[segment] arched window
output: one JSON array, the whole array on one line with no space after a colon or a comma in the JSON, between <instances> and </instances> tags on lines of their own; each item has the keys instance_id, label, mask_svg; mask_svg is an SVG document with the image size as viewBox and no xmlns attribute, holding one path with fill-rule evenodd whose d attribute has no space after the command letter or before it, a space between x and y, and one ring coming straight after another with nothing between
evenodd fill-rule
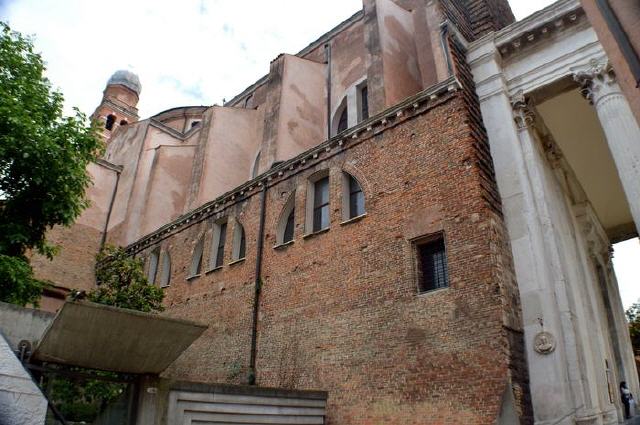
<instances>
[{"instance_id":1,"label":"arched window","mask_svg":"<svg viewBox=\"0 0 640 425\"><path fill-rule=\"evenodd\" d=\"M200 275L202 266L202 262L204 243L204 236L201 236L193 250L192 260L190 270L190 277L194 277Z\"/></svg>"},{"instance_id":2,"label":"arched window","mask_svg":"<svg viewBox=\"0 0 640 425\"><path fill-rule=\"evenodd\" d=\"M161 258L161 264L160 287L162 288L170 286L171 272L171 260L170 255L168 251L163 251Z\"/></svg>"},{"instance_id":3,"label":"arched window","mask_svg":"<svg viewBox=\"0 0 640 425\"><path fill-rule=\"evenodd\" d=\"M307 189L305 231L308 235L328 228L330 225L330 198L329 175L329 170L324 170L311 176L308 182Z\"/></svg>"},{"instance_id":4,"label":"arched window","mask_svg":"<svg viewBox=\"0 0 640 425\"><path fill-rule=\"evenodd\" d=\"M105 124L105 129L110 131L112 130L116 120L116 116L112 114L110 114L109 116L108 114Z\"/></svg>"},{"instance_id":5,"label":"arched window","mask_svg":"<svg viewBox=\"0 0 640 425\"><path fill-rule=\"evenodd\" d=\"M335 111L331 123L331 136L334 136L346 130L349 126L349 113L347 103L347 96L345 96L340 103L338 107Z\"/></svg>"},{"instance_id":6,"label":"arched window","mask_svg":"<svg viewBox=\"0 0 640 425\"><path fill-rule=\"evenodd\" d=\"M348 129L348 108L346 107L342 110L338 123L337 130L337 134L338 134Z\"/></svg>"},{"instance_id":7,"label":"arched window","mask_svg":"<svg viewBox=\"0 0 640 425\"><path fill-rule=\"evenodd\" d=\"M361 85L359 88L358 105L359 103L360 112L359 121L365 120L369 118L369 111L368 92L368 88L365 81L364 85Z\"/></svg>"},{"instance_id":8,"label":"arched window","mask_svg":"<svg viewBox=\"0 0 640 425\"><path fill-rule=\"evenodd\" d=\"M232 261L237 261L245 258L246 254L246 242L244 229L241 223L236 221L234 229L233 247L232 256Z\"/></svg>"},{"instance_id":9,"label":"arched window","mask_svg":"<svg viewBox=\"0 0 640 425\"><path fill-rule=\"evenodd\" d=\"M295 192L290 194L290 195L281 213L276 232L276 245L281 245L294 241L295 221Z\"/></svg>"},{"instance_id":10,"label":"arched window","mask_svg":"<svg viewBox=\"0 0 640 425\"><path fill-rule=\"evenodd\" d=\"M224 255L227 227L227 221L225 219L214 223L214 226L212 236L212 241L209 260L209 266L210 270L213 270L223 266L224 262Z\"/></svg>"},{"instance_id":11,"label":"arched window","mask_svg":"<svg viewBox=\"0 0 640 425\"><path fill-rule=\"evenodd\" d=\"M155 284L156 277L157 273L159 256L159 248L152 251L149 257L148 270L147 279L149 284Z\"/></svg>"},{"instance_id":12,"label":"arched window","mask_svg":"<svg viewBox=\"0 0 640 425\"><path fill-rule=\"evenodd\" d=\"M254 161L253 167L252 170L252 174L251 178L253 179L253 178L257 177L259 171L260 159L261 152L258 152L258 153Z\"/></svg>"},{"instance_id":13,"label":"arched window","mask_svg":"<svg viewBox=\"0 0 640 425\"><path fill-rule=\"evenodd\" d=\"M123 120L120 121L120 126L124 126L128 125L128 122L127 121L123 119Z\"/></svg>"},{"instance_id":14,"label":"arched window","mask_svg":"<svg viewBox=\"0 0 640 425\"><path fill-rule=\"evenodd\" d=\"M360 183L351 175L349 173L343 172L343 193L342 214L343 220L348 220L365 214L365 198Z\"/></svg>"}]
</instances>

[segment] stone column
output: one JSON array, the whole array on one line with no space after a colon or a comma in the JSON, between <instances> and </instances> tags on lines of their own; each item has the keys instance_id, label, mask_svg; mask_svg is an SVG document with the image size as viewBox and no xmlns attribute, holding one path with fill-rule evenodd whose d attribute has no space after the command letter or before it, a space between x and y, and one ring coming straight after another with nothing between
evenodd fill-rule
<instances>
[{"instance_id":1,"label":"stone column","mask_svg":"<svg viewBox=\"0 0 640 425\"><path fill-rule=\"evenodd\" d=\"M616 81L615 75L607 62L594 60L586 67L574 69L574 79L582 85L582 93L595 108L606 137L608 145L615 163L636 227L640 232L640 128L625 97Z\"/></svg>"}]
</instances>

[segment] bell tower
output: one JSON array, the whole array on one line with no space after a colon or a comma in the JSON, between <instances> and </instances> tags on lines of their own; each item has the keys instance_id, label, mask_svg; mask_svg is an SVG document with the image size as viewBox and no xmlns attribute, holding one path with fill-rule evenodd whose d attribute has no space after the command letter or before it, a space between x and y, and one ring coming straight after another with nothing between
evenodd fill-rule
<instances>
[{"instance_id":1,"label":"bell tower","mask_svg":"<svg viewBox=\"0 0 640 425\"><path fill-rule=\"evenodd\" d=\"M108 143L110 138L117 128L136 122L139 120L137 105L141 89L139 78L136 74L126 70L119 70L114 73L108 81L100 104L96 109L91 118L99 122L101 126L103 139Z\"/></svg>"}]
</instances>

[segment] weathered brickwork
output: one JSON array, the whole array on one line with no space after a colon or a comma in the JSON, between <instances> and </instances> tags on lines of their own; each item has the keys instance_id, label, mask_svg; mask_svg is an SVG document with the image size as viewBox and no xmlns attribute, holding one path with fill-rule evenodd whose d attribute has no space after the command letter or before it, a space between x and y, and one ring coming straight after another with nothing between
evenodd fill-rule
<instances>
[{"instance_id":1,"label":"weathered brickwork","mask_svg":"<svg viewBox=\"0 0 640 425\"><path fill-rule=\"evenodd\" d=\"M496 420L505 388L511 384L524 393L511 368L523 359L515 343L520 324L511 266L501 217L487 200L482 169L474 159L478 150L463 91L448 94L429 109L378 132L370 131L319 162L312 162L268 184L265 218L265 244L261 279L256 366L258 386L325 390L329 392L328 424L410 424L443 423L490 424ZM260 214L260 196L255 192L214 216L184 227L138 254L144 256L157 246L170 252L172 260L171 286L166 290L167 314L209 323L210 328L168 371L170 377L212 382L246 383L250 355L256 251ZM439 232L445 234L450 288L418 295L416 261L412 239ZM329 231L305 236L304 223L308 180L314 173L330 170L331 224ZM342 170L346 170L359 180L366 196L366 217L342 224ZM209 266L212 221L229 217L223 268L205 273ZM295 197L295 242L276 249L275 231L282 209L293 192ZM243 224L247 240L246 260L230 265L235 219ZM205 238L203 274L187 281L194 245L203 234Z\"/></svg>"}]
</instances>

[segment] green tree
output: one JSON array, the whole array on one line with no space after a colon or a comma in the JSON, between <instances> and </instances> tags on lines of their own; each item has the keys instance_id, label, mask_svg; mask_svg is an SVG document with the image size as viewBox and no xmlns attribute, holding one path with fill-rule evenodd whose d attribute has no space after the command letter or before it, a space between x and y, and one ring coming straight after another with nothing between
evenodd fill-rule
<instances>
[{"instance_id":1,"label":"green tree","mask_svg":"<svg viewBox=\"0 0 640 425\"><path fill-rule=\"evenodd\" d=\"M56 225L70 226L88 204L84 191L91 182L85 167L101 153L102 145L94 126L86 126L86 116L75 109L75 116L63 117L63 95L51 87L51 83L44 77L45 65L40 55L35 53L32 41L0 22L0 300L17 304L37 303L42 291L43 283L34 278L27 254L34 252L52 258L56 250L45 238L47 230Z\"/></svg>"},{"instance_id":2,"label":"green tree","mask_svg":"<svg viewBox=\"0 0 640 425\"><path fill-rule=\"evenodd\" d=\"M153 285L149 285L143 270L143 263L141 259L134 258L128 255L123 248L110 246L106 246L97 257L96 275L98 286L87 294L87 298L91 301L98 303L145 312L163 311L162 301L164 296L163 290Z\"/></svg>"},{"instance_id":3,"label":"green tree","mask_svg":"<svg viewBox=\"0 0 640 425\"><path fill-rule=\"evenodd\" d=\"M628 321L629 331L633 349L635 353L640 353L640 303L634 303L630 308L626 310L626 314Z\"/></svg>"},{"instance_id":4,"label":"green tree","mask_svg":"<svg viewBox=\"0 0 640 425\"><path fill-rule=\"evenodd\" d=\"M85 298L89 300L98 303L145 312L158 312L163 310L162 302L164 295L163 290L149 283L144 273L142 260L129 256L123 248L107 245L98 255L96 259L96 273L97 287L90 291ZM51 399L65 418L74 421L93 422L105 409L108 405L115 402L126 393L127 384L108 382L93 379L75 380L59 376L50 378ZM81 368L75 368L77 372L92 373L114 378L118 375L109 372L99 371L93 371Z\"/></svg>"}]
</instances>

